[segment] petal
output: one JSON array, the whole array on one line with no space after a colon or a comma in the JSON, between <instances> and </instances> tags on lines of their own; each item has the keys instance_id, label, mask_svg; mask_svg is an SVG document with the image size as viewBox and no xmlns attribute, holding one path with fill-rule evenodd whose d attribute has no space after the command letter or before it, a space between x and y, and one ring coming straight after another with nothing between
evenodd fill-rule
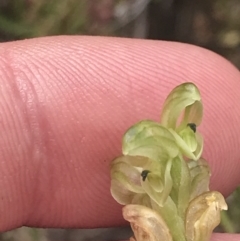
<instances>
[{"instance_id":1,"label":"petal","mask_svg":"<svg viewBox=\"0 0 240 241\"><path fill-rule=\"evenodd\" d=\"M187 142L185 142L183 138L177 133L172 129L169 129L169 130L173 135L179 148L183 155L190 159L197 160L199 159L202 153L203 149L203 139L201 135L197 132L196 133L192 132L195 136L196 137L195 142L193 138L187 138L185 137ZM195 151L192 151L194 148L197 143L197 146ZM192 142L194 143L191 143Z\"/></svg>"},{"instance_id":2,"label":"petal","mask_svg":"<svg viewBox=\"0 0 240 241\"><path fill-rule=\"evenodd\" d=\"M151 185L151 183L147 177L145 181L141 180L141 184L143 188L150 197L153 200L160 206L162 207L167 199L171 191L172 187L172 178L170 173L172 165L172 161L171 159L167 161L166 166L164 169L164 176L163 185L164 185L162 193L156 192L155 187Z\"/></svg>"},{"instance_id":3,"label":"petal","mask_svg":"<svg viewBox=\"0 0 240 241\"><path fill-rule=\"evenodd\" d=\"M123 215L124 219L130 222L136 241L159 241L157 240L166 241L172 241L172 237L166 224L162 218L158 214L158 213L153 210L143 206L137 205L128 205L123 208Z\"/></svg>"},{"instance_id":4,"label":"petal","mask_svg":"<svg viewBox=\"0 0 240 241\"><path fill-rule=\"evenodd\" d=\"M223 196L218 192L214 191L215 192L207 192L197 197L191 201L187 210L185 226L186 226L186 235L187 241L207 241L209 240L213 230L220 222L220 214L221 210L227 210L227 205L225 201Z\"/></svg>"},{"instance_id":5,"label":"petal","mask_svg":"<svg viewBox=\"0 0 240 241\"><path fill-rule=\"evenodd\" d=\"M161 194L163 193L156 192L149 182L147 178L145 181L142 181L142 186L144 190L149 196L151 199L155 201L158 205L163 206L163 204L165 200L164 201Z\"/></svg>"},{"instance_id":6,"label":"petal","mask_svg":"<svg viewBox=\"0 0 240 241\"><path fill-rule=\"evenodd\" d=\"M163 190L163 181L160 175L155 174L153 173L149 173L147 177L147 180L151 186L154 190L156 192L162 192Z\"/></svg>"},{"instance_id":7,"label":"petal","mask_svg":"<svg viewBox=\"0 0 240 241\"><path fill-rule=\"evenodd\" d=\"M193 130L188 126L185 127L185 128L178 133L183 140L186 144L191 152L195 152L197 148L198 144L196 136Z\"/></svg>"}]
</instances>

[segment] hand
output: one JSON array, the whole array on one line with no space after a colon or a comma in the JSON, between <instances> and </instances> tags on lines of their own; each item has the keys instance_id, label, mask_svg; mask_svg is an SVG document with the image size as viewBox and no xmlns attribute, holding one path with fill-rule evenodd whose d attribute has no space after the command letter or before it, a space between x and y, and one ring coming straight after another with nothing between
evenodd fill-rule
<instances>
[{"instance_id":1,"label":"hand","mask_svg":"<svg viewBox=\"0 0 240 241\"><path fill-rule=\"evenodd\" d=\"M164 100L171 89L181 82L192 81L198 85L202 94L204 109L204 119L200 128L205 139L204 156L210 163L213 172L211 188L220 191L225 195L230 194L240 182L239 170L240 166L240 101L240 74L230 63L212 52L190 45L168 42L92 37L50 37L0 44L0 80L1 92L0 111L1 115L0 128L1 137L0 142L0 198L0 213L1 217L0 230L5 231L23 225L45 227L106 227L124 224L121 213L121 208L110 195L110 174L109 164L112 159L120 154L121 138L128 127L142 119L159 119L159 114ZM240 240L238 235L216 234L214 240Z\"/></svg>"}]
</instances>

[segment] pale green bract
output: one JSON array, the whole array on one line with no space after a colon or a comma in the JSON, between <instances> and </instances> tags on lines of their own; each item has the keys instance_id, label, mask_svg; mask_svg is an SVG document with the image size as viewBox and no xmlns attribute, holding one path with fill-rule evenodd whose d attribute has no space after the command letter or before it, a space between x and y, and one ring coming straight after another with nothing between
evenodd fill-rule
<instances>
[{"instance_id":1,"label":"pale green bract","mask_svg":"<svg viewBox=\"0 0 240 241\"><path fill-rule=\"evenodd\" d=\"M135 237L130 240L143 241L151 241L155 240L168 241L208 241L214 228L220 223L220 211L228 208L223 197L219 192L209 191L210 168L207 162L201 157L203 149L203 139L201 135L197 130L202 120L203 110L200 93L195 84L189 82L180 85L173 89L167 98L164 104L160 122L156 122L149 120L141 121L128 129L123 138L122 147L123 156L116 158L111 165L111 193L115 200L121 204L126 205L123 210L123 217L130 222Z\"/></svg>"}]
</instances>

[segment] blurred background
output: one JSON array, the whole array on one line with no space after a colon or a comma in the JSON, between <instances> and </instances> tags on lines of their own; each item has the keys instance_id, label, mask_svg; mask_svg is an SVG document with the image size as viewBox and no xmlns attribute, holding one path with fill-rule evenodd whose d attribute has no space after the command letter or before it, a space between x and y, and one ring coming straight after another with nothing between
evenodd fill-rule
<instances>
[{"instance_id":1,"label":"blurred background","mask_svg":"<svg viewBox=\"0 0 240 241\"><path fill-rule=\"evenodd\" d=\"M0 0L0 42L44 36L59 35L93 35L116 36L136 38L167 40L189 43L207 48L225 57L240 69L240 0L127 0ZM128 239L131 233L130 228L85 230L77 230L37 229L25 227L1 234L0 235L0 241L61 241L65 240L72 241L97 241L119 240ZM230 207L227 212L222 213L222 222L216 231L221 232L240 232L240 187L227 200Z\"/></svg>"}]
</instances>

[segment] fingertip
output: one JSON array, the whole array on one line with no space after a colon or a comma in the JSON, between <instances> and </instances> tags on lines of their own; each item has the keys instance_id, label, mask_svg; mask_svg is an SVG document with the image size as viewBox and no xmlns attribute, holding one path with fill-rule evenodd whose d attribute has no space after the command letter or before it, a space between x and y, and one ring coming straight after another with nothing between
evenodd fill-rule
<instances>
[{"instance_id":1,"label":"fingertip","mask_svg":"<svg viewBox=\"0 0 240 241\"><path fill-rule=\"evenodd\" d=\"M214 241L227 241L225 240L232 241L236 241L240 239L240 235L239 234L235 234L221 233L214 233L212 236L211 240Z\"/></svg>"},{"instance_id":2,"label":"fingertip","mask_svg":"<svg viewBox=\"0 0 240 241\"><path fill-rule=\"evenodd\" d=\"M15 142L14 146L19 152L21 167L18 178L14 181L21 187L27 182L29 192L34 193L35 199L29 208L35 215L21 221L29 225L71 227L91 227L123 224L120 208L115 202L109 193L110 183L109 162L120 153L122 135L129 126L142 119L151 119L158 120L163 101L172 88L185 81L192 81L198 85L202 94L204 106L204 119L200 130L205 137L205 148L204 155L211 165L213 174L212 179L212 188L227 194L239 183L239 159L240 155L238 147L240 143L238 126L240 114L240 79L239 72L229 63L221 57L207 50L191 45L170 42L91 37L71 37L63 36L22 41L1 45L0 55L4 61L8 61L8 69L2 68L1 85L6 85L13 77L21 97L3 105L18 106L20 101L25 110L20 112L26 119L20 120L18 115L10 107L11 119L5 120L6 124L12 124L9 130L28 140L29 144L25 151L22 143ZM6 188L12 191L8 194L14 198L14 202L10 203L6 199L0 206L4 212L5 207L20 207L16 194L12 188L13 184L6 186L4 182L0 182L0 188ZM0 144L0 151L7 157L1 168L7 170L6 166L17 161L3 148ZM28 123L26 128L16 125L12 121ZM23 199L24 204L29 199L28 192ZM6 175L11 178L9 171Z\"/></svg>"}]
</instances>

